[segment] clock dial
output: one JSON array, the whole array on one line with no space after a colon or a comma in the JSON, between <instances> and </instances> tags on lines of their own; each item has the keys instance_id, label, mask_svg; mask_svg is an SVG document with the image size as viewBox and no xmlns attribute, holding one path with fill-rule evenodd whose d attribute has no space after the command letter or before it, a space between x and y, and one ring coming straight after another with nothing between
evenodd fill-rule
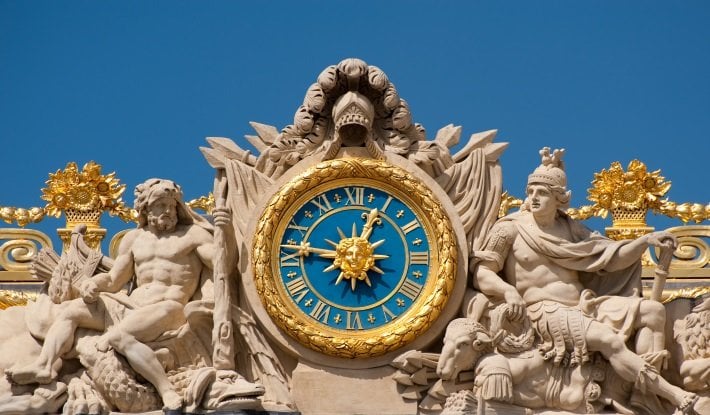
<instances>
[{"instance_id":1,"label":"clock dial","mask_svg":"<svg viewBox=\"0 0 710 415\"><path fill-rule=\"evenodd\" d=\"M269 316L282 329L305 346L330 355L349 358L377 356L405 345L429 328L441 311L451 291L455 274L456 250L450 222L429 189L409 173L382 160L360 159L341 159L319 164L287 182L273 197L258 222L252 257L253 274L258 293Z\"/></svg>"},{"instance_id":2,"label":"clock dial","mask_svg":"<svg viewBox=\"0 0 710 415\"><path fill-rule=\"evenodd\" d=\"M429 272L429 240L421 221L409 206L389 191L375 187L371 182L353 186L351 181L341 186L332 182L324 192L311 199L302 200L280 238L279 273L287 293L300 310L315 321L335 329L356 330L379 327L392 321L409 309L421 293Z\"/></svg>"}]
</instances>

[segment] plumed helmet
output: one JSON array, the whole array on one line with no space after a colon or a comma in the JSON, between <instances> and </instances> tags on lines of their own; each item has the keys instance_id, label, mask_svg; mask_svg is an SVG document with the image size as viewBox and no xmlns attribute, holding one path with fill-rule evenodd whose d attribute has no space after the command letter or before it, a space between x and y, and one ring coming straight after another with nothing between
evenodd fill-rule
<instances>
[{"instance_id":1,"label":"plumed helmet","mask_svg":"<svg viewBox=\"0 0 710 415\"><path fill-rule=\"evenodd\" d=\"M544 184L566 190L567 180L562 159L565 149L556 149L550 154L550 147L545 147L539 151L541 158L541 164L528 177L528 185L536 183L540 184Z\"/></svg>"},{"instance_id":2,"label":"plumed helmet","mask_svg":"<svg viewBox=\"0 0 710 415\"><path fill-rule=\"evenodd\" d=\"M364 127L369 131L372 127L374 116L374 108L372 103L363 95L355 91L349 91L336 100L333 110L333 118L335 122L335 129L338 130L345 125L355 124Z\"/></svg>"}]
</instances>

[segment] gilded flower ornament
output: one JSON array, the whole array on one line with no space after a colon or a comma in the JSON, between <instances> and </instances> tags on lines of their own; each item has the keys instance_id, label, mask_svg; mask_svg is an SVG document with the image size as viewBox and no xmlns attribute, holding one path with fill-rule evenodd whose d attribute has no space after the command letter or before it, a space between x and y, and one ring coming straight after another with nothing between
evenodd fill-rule
<instances>
[{"instance_id":1,"label":"gilded flower ornament","mask_svg":"<svg viewBox=\"0 0 710 415\"><path fill-rule=\"evenodd\" d=\"M48 202L45 211L47 215L59 217L63 211L71 209L83 212L98 211L107 211L112 215L117 215L124 219L130 220L132 215L131 210L121 201L121 196L125 190L125 184L120 184L114 173L101 175L101 165L91 161L84 165L80 172L75 162L69 162L64 170L58 170L54 173L50 173L45 187L42 191L42 199Z\"/></svg>"},{"instance_id":2,"label":"gilded flower ornament","mask_svg":"<svg viewBox=\"0 0 710 415\"><path fill-rule=\"evenodd\" d=\"M646 165L638 160L631 160L625 172L620 162L613 162L608 170L605 169L595 175L592 186L588 191L588 199L598 205L601 215L605 216L607 211L619 208L630 210L641 209L657 209L661 204L661 199L671 187L671 182L665 180L660 174L660 170L648 172Z\"/></svg>"}]
</instances>

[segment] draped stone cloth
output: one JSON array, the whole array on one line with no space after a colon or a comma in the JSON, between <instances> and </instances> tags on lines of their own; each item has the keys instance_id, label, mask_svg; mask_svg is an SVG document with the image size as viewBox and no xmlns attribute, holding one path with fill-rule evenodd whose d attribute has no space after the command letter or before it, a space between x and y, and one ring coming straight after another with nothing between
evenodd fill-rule
<instances>
[{"instance_id":1,"label":"draped stone cloth","mask_svg":"<svg viewBox=\"0 0 710 415\"><path fill-rule=\"evenodd\" d=\"M448 194L455 206L459 217L463 225L469 247L474 250L482 249L485 235L497 219L502 189L502 177L501 168L496 159L488 160L485 147L474 149L466 158L448 168L445 173L436 178L437 182Z\"/></svg>"},{"instance_id":2,"label":"draped stone cloth","mask_svg":"<svg viewBox=\"0 0 710 415\"><path fill-rule=\"evenodd\" d=\"M238 368L248 380L260 383L265 387L264 401L272 402L294 408L289 386L290 380L286 371L258 326L246 297L245 289L239 289L234 297L236 304L231 304L231 313L237 329L236 343ZM239 160L225 159L225 172L228 184L226 202L232 213L232 223L234 228L238 251L238 261L244 262L248 259L246 241L247 228L258 203L265 189L272 185L272 180ZM235 269L235 279L241 279L242 275Z\"/></svg>"},{"instance_id":3,"label":"draped stone cloth","mask_svg":"<svg viewBox=\"0 0 710 415\"><path fill-rule=\"evenodd\" d=\"M570 231L571 239L567 240L543 233L538 228L523 226L520 217L526 212L517 212L500 219L498 223L512 223L516 231L516 237L522 238L529 247L546 258L564 268L579 271L581 285L599 295L613 295L639 297L641 292L641 264L639 260L627 268L611 272L606 270L613 258L619 254L619 250L631 241L613 241L589 229L563 212L558 210L558 220L563 221ZM496 262L502 270L505 259L497 252L490 251L485 249L481 251L475 251L473 256L479 261L484 260ZM487 247L488 241L483 245Z\"/></svg>"},{"instance_id":4,"label":"draped stone cloth","mask_svg":"<svg viewBox=\"0 0 710 415\"><path fill-rule=\"evenodd\" d=\"M589 360L588 351L584 340L586 331L593 320L601 322L612 327L627 339L633 334L634 323L638 316L641 301L640 260L625 269L614 271L606 270L621 248L631 241L613 241L590 230L560 211L558 218L568 228L569 240L545 234L535 227L525 226L520 217L528 213L518 212L501 219L496 225L509 226L515 231L508 238L521 238L531 249L552 262L564 268L577 271L584 289L580 294L580 301L577 306L571 307L550 301L543 301L528 305L528 313L536 332L542 341L538 346L548 358L554 358L555 363L560 363L566 351L571 353L571 365L583 363ZM505 260L502 254L491 249L487 239L483 251L473 252L477 261L491 261L496 263L499 269L503 269Z\"/></svg>"}]
</instances>

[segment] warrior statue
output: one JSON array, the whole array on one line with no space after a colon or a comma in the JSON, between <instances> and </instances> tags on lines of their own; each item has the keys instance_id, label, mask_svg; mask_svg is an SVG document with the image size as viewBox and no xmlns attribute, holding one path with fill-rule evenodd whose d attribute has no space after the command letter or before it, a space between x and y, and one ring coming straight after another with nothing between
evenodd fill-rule
<instances>
[{"instance_id":1,"label":"warrior statue","mask_svg":"<svg viewBox=\"0 0 710 415\"><path fill-rule=\"evenodd\" d=\"M667 353L664 348L665 311L661 303L640 298L639 278L641 254L650 246L673 250L676 238L666 232L655 232L631 241L612 241L592 232L565 214L562 208L566 207L570 199L562 157L565 151L545 148L541 150L542 163L528 178L525 203L521 211L502 218L491 230L483 251L475 252L479 262L474 278L474 285L487 296L504 301L508 304L510 319L519 321L528 315L541 342L539 347L545 358L559 365L566 359L570 365L582 364L590 361L591 352L600 352L621 378L634 384L638 390L662 397L681 409L689 408L696 396L666 381L659 373ZM635 352L628 349L625 342L635 333Z\"/></svg>"}]
</instances>

